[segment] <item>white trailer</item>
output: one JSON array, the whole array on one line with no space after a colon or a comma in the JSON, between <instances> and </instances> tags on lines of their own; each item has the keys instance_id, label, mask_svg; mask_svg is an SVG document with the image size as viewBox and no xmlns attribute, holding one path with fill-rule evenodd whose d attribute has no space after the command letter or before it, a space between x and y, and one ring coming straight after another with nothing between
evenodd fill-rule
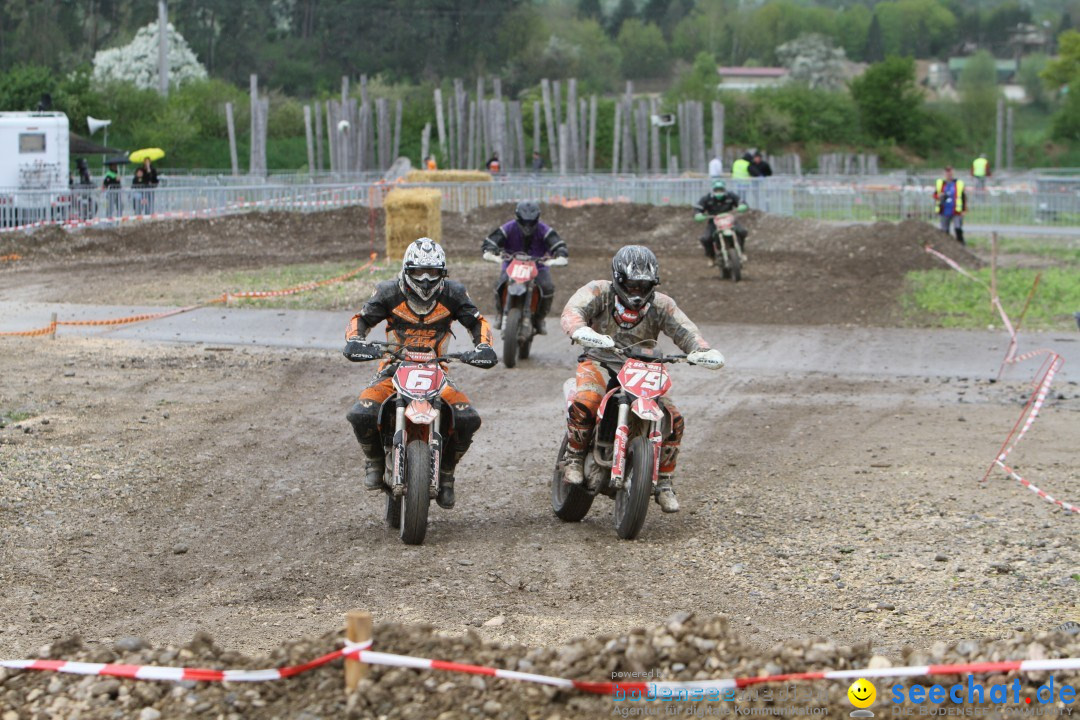
<instances>
[{"instance_id":1,"label":"white trailer","mask_svg":"<svg viewBox=\"0 0 1080 720\"><path fill-rule=\"evenodd\" d=\"M0 224L8 226L43 220L63 219L70 210L69 173L69 120L63 112L0 112Z\"/></svg>"}]
</instances>

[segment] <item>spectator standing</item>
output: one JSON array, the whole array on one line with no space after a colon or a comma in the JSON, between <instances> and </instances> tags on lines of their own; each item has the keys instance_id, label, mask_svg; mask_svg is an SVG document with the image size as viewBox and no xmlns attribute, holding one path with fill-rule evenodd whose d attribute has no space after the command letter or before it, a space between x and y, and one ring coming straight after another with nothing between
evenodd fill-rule
<instances>
[{"instance_id":1,"label":"spectator standing","mask_svg":"<svg viewBox=\"0 0 1080 720\"><path fill-rule=\"evenodd\" d=\"M531 165L532 170L534 173L538 173L542 171L543 165L543 159L539 151L534 151L533 153Z\"/></svg>"},{"instance_id":2,"label":"spectator standing","mask_svg":"<svg viewBox=\"0 0 1080 720\"><path fill-rule=\"evenodd\" d=\"M723 166L722 161L718 156L714 156L709 162L708 169L710 180L715 180L720 179L723 172Z\"/></svg>"},{"instance_id":3,"label":"spectator standing","mask_svg":"<svg viewBox=\"0 0 1080 720\"><path fill-rule=\"evenodd\" d=\"M745 180L751 178L750 169L751 153L745 153L744 155L733 162L731 170L733 180Z\"/></svg>"},{"instance_id":4,"label":"spectator standing","mask_svg":"<svg viewBox=\"0 0 1080 720\"><path fill-rule=\"evenodd\" d=\"M149 193L149 182L144 168L141 166L136 169L131 185L132 191L133 214L138 215L148 214L150 202Z\"/></svg>"},{"instance_id":5,"label":"spectator standing","mask_svg":"<svg viewBox=\"0 0 1080 720\"><path fill-rule=\"evenodd\" d=\"M489 172L494 173L498 173L500 170L500 166L499 157L497 152L493 152L491 156L488 160L486 164L486 168Z\"/></svg>"},{"instance_id":6,"label":"spectator standing","mask_svg":"<svg viewBox=\"0 0 1080 720\"><path fill-rule=\"evenodd\" d=\"M981 153L972 163L971 174L975 179L976 187L979 190L985 190L987 177L991 176L990 164L985 153Z\"/></svg>"},{"instance_id":7,"label":"spectator standing","mask_svg":"<svg viewBox=\"0 0 1080 720\"><path fill-rule=\"evenodd\" d=\"M748 170L751 177L768 177L773 175L772 169L769 163L764 160L760 152L755 152L752 157Z\"/></svg>"},{"instance_id":8,"label":"spectator standing","mask_svg":"<svg viewBox=\"0 0 1080 720\"><path fill-rule=\"evenodd\" d=\"M436 161L433 155L428 155L425 161L425 169L431 171L437 170L438 169Z\"/></svg>"},{"instance_id":9,"label":"spectator standing","mask_svg":"<svg viewBox=\"0 0 1080 720\"><path fill-rule=\"evenodd\" d=\"M159 183L157 171L152 165L151 161L148 157L143 160L141 169L143 170L143 186L144 184L143 198L144 212L152 214L154 211L155 190Z\"/></svg>"},{"instance_id":10,"label":"spectator standing","mask_svg":"<svg viewBox=\"0 0 1080 720\"><path fill-rule=\"evenodd\" d=\"M122 182L119 177L117 163L109 163L103 181L103 190L106 197L107 217L111 218L115 218L121 215L121 202Z\"/></svg>"},{"instance_id":11,"label":"spectator standing","mask_svg":"<svg viewBox=\"0 0 1080 720\"><path fill-rule=\"evenodd\" d=\"M934 192L935 209L940 218L942 232L949 234L951 226L955 225L955 232L956 238L961 244L965 244L962 226L962 217L967 208L967 198L964 181L954 178L952 166L946 166L944 170L944 177L937 179Z\"/></svg>"}]
</instances>

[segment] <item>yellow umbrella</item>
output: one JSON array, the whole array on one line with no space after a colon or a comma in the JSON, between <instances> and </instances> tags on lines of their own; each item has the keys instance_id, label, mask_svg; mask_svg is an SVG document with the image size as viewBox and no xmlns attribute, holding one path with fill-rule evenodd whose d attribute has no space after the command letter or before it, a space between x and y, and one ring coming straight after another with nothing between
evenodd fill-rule
<instances>
[{"instance_id":1,"label":"yellow umbrella","mask_svg":"<svg viewBox=\"0 0 1080 720\"><path fill-rule=\"evenodd\" d=\"M130 163L139 164L148 158L152 162L159 160L165 157L165 152L159 148L144 148L131 153L128 159Z\"/></svg>"}]
</instances>

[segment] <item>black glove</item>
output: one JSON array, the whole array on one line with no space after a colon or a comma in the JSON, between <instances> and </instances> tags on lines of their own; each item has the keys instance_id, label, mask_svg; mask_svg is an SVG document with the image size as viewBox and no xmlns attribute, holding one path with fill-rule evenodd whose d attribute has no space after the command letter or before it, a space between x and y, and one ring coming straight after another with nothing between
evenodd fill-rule
<instances>
[{"instance_id":1,"label":"black glove","mask_svg":"<svg viewBox=\"0 0 1080 720\"><path fill-rule=\"evenodd\" d=\"M485 369L489 369L497 364L498 358L493 348L489 344L483 343L476 346L474 350L466 352L462 354L462 361L473 366Z\"/></svg>"},{"instance_id":2,"label":"black glove","mask_svg":"<svg viewBox=\"0 0 1080 720\"><path fill-rule=\"evenodd\" d=\"M343 355L351 361L357 362L368 361L378 359L383 355L384 351L382 347L373 343L366 342L357 338L348 341L343 351Z\"/></svg>"}]
</instances>

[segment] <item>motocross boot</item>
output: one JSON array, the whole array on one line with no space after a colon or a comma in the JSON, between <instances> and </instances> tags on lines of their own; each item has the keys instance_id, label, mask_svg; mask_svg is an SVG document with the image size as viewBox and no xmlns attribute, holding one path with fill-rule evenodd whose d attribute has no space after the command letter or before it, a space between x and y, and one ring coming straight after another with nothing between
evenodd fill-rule
<instances>
[{"instance_id":1,"label":"motocross boot","mask_svg":"<svg viewBox=\"0 0 1080 720\"><path fill-rule=\"evenodd\" d=\"M679 511L679 505L672 486L670 476L661 476L657 485L655 492L655 500L664 513L674 513Z\"/></svg>"},{"instance_id":2,"label":"motocross boot","mask_svg":"<svg viewBox=\"0 0 1080 720\"><path fill-rule=\"evenodd\" d=\"M547 335L545 323L545 318L550 311L555 297L553 296L541 296L537 310L533 317L533 322L536 333L540 335Z\"/></svg>"},{"instance_id":3,"label":"motocross boot","mask_svg":"<svg viewBox=\"0 0 1080 720\"><path fill-rule=\"evenodd\" d=\"M565 454L564 459L563 477L565 482L574 485L581 485L584 481L584 450L578 451L568 447Z\"/></svg>"},{"instance_id":4,"label":"motocross boot","mask_svg":"<svg viewBox=\"0 0 1080 720\"><path fill-rule=\"evenodd\" d=\"M966 245L963 232L962 228L958 227L955 229L956 239L961 245Z\"/></svg>"},{"instance_id":5,"label":"motocross boot","mask_svg":"<svg viewBox=\"0 0 1080 720\"><path fill-rule=\"evenodd\" d=\"M363 443L361 446L365 456L365 468L364 487L368 490L379 490L384 487L383 480L385 472L385 456L381 448Z\"/></svg>"},{"instance_id":6,"label":"motocross boot","mask_svg":"<svg viewBox=\"0 0 1080 720\"><path fill-rule=\"evenodd\" d=\"M454 476L452 471L445 470L440 470L440 485L436 501L439 506L445 509L452 509L455 503L454 482Z\"/></svg>"}]
</instances>

